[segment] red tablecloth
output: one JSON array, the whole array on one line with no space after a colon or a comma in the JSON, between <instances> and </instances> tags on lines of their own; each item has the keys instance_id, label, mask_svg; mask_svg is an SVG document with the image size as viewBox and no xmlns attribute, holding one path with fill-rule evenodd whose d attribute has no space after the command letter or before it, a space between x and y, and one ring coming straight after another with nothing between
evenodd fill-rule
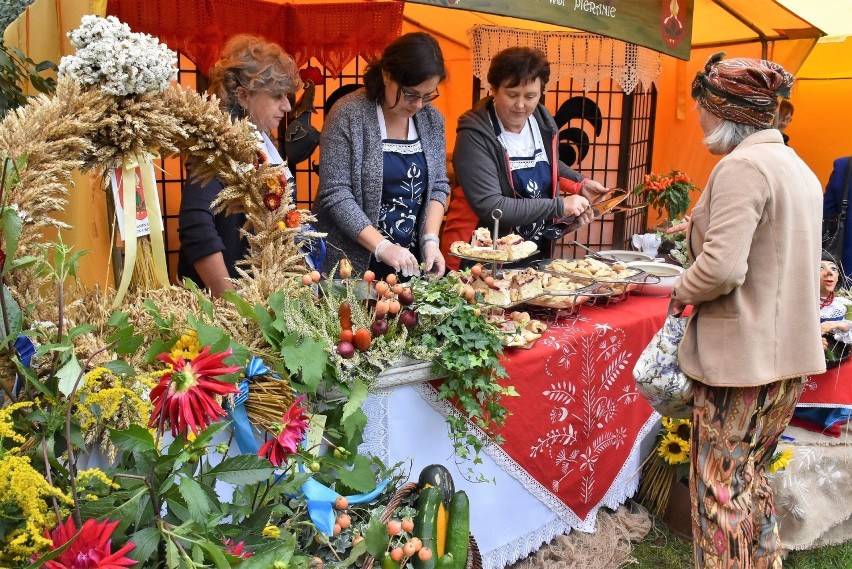
<instances>
[{"instance_id":1,"label":"red tablecloth","mask_svg":"<svg viewBox=\"0 0 852 569\"><path fill-rule=\"evenodd\" d=\"M581 521L600 503L623 467L640 434L654 412L636 390L631 370L640 353L663 323L668 299L631 296L626 300L606 306L582 306L579 319L565 319L553 325L531 350L511 349L506 351L503 362L509 374L506 385L513 385L520 396L504 398L504 403L511 413L502 432L505 439L502 450L541 487L537 489L559 500Z\"/></svg>"},{"instance_id":2,"label":"red tablecloth","mask_svg":"<svg viewBox=\"0 0 852 569\"><path fill-rule=\"evenodd\" d=\"M837 367L828 370L822 374L808 377L799 404L803 406L829 406L833 407L844 406L852 406L852 360L848 360Z\"/></svg>"}]
</instances>

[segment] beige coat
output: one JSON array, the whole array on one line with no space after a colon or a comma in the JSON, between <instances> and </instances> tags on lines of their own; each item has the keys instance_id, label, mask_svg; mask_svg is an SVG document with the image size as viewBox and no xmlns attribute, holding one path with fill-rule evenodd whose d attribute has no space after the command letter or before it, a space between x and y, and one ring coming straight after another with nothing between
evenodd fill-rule
<instances>
[{"instance_id":1,"label":"beige coat","mask_svg":"<svg viewBox=\"0 0 852 569\"><path fill-rule=\"evenodd\" d=\"M686 374L711 386L756 386L791 377L820 373L825 369L819 324L819 264L821 256L822 191L818 179L793 150L783 144L780 132L772 128L752 134L716 165L703 193L693 209L689 235L690 252L695 261L676 281L673 294L678 301L694 307L679 353L679 364Z\"/></svg>"}]
</instances>

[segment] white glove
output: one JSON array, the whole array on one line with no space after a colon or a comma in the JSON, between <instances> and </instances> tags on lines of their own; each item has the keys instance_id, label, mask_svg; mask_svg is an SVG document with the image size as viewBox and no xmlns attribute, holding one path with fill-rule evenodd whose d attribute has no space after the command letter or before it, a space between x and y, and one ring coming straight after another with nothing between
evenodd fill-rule
<instances>
[{"instance_id":1,"label":"white glove","mask_svg":"<svg viewBox=\"0 0 852 569\"><path fill-rule=\"evenodd\" d=\"M437 243L433 241L427 241L422 245L423 255L424 255L425 271L434 275L435 277L440 278L444 274L446 267L444 258Z\"/></svg>"},{"instance_id":2,"label":"white glove","mask_svg":"<svg viewBox=\"0 0 852 569\"><path fill-rule=\"evenodd\" d=\"M377 245L374 255L376 259L390 266L404 277L409 277L419 275L419 269L416 257L407 249L392 243L388 240L384 240Z\"/></svg>"}]
</instances>

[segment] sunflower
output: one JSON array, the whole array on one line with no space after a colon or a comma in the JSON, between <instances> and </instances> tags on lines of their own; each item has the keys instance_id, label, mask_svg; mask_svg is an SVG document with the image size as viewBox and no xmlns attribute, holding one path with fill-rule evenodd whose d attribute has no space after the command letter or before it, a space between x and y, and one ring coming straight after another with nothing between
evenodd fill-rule
<instances>
[{"instance_id":1,"label":"sunflower","mask_svg":"<svg viewBox=\"0 0 852 569\"><path fill-rule=\"evenodd\" d=\"M793 456L793 451L788 448L774 454L770 462L769 469L769 473L773 474L778 471L783 470L788 466Z\"/></svg>"},{"instance_id":2,"label":"sunflower","mask_svg":"<svg viewBox=\"0 0 852 569\"><path fill-rule=\"evenodd\" d=\"M675 419L664 417L663 416L662 421L663 426L668 432L676 435L684 441L690 441L691 433L691 421L688 419Z\"/></svg>"},{"instance_id":3,"label":"sunflower","mask_svg":"<svg viewBox=\"0 0 852 569\"><path fill-rule=\"evenodd\" d=\"M666 433L663 437L658 447L657 451L659 455L664 461L673 466L685 463L689 460L690 443L683 439L672 433Z\"/></svg>"},{"instance_id":4,"label":"sunflower","mask_svg":"<svg viewBox=\"0 0 852 569\"><path fill-rule=\"evenodd\" d=\"M110 522L106 520L99 522L94 519L90 519L84 522L78 536L74 519L70 515L65 523L56 527L50 534L45 533L52 541L51 550L55 550L71 542L58 557L45 563L44 567L48 569L74 569L78 568L97 569L120 569L137 564L136 561L123 556L134 548L136 544L129 542L115 552L111 552L111 535L120 521Z\"/></svg>"},{"instance_id":5,"label":"sunflower","mask_svg":"<svg viewBox=\"0 0 852 569\"><path fill-rule=\"evenodd\" d=\"M184 434L189 430L195 434L227 415L215 397L240 392L235 385L217 380L212 377L232 373L242 369L238 366L223 366L223 360L232 354L232 350L209 355L209 345L195 357L188 361L181 357L174 359L167 353L160 354L157 358L171 365L172 369L163 374L158 385L152 389L150 397L154 407L148 427L157 427L161 434L168 420L173 435Z\"/></svg>"}]
</instances>

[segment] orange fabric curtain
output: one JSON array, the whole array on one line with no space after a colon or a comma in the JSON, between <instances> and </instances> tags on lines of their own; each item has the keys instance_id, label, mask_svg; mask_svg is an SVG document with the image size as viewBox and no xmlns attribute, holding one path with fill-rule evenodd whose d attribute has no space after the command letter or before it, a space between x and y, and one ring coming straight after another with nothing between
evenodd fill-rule
<instances>
[{"instance_id":1,"label":"orange fabric curtain","mask_svg":"<svg viewBox=\"0 0 852 569\"><path fill-rule=\"evenodd\" d=\"M109 0L106 11L129 25L134 31L147 33L159 38L173 49L182 52L195 62L201 72L207 75L218 56L221 46L231 36L240 33L255 33L277 43L293 56L300 68L313 56L336 78L348 63L360 55L368 60L376 59L387 44L400 35L404 2L349 2L306 4L279 3L260 0L232 0L226 3L207 0Z\"/></svg>"}]
</instances>

